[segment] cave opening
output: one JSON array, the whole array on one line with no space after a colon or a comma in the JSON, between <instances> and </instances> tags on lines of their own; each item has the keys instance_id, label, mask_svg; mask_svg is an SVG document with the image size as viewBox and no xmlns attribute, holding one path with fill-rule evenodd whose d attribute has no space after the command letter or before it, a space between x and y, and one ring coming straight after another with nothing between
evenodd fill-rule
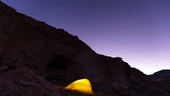
<instances>
[{"instance_id":1,"label":"cave opening","mask_svg":"<svg viewBox=\"0 0 170 96\"><path fill-rule=\"evenodd\" d=\"M71 60L70 60L67 58L61 55L58 55L56 56L50 60L48 64L47 65L47 69L54 70L66 70L69 66L71 64L69 64Z\"/></svg>"}]
</instances>

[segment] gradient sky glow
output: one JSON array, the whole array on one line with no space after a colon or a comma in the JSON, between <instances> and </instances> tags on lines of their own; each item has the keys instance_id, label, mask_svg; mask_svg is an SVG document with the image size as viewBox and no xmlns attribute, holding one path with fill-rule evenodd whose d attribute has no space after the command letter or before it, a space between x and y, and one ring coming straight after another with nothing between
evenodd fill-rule
<instances>
[{"instance_id":1,"label":"gradient sky glow","mask_svg":"<svg viewBox=\"0 0 170 96\"><path fill-rule=\"evenodd\" d=\"M170 69L170 0L3 0L1 1L14 8L18 11L30 16L38 20L43 21L57 28L62 28L72 34L77 36L86 43L94 50L98 53L103 54L108 56L117 57L117 56L122 57L125 62L128 62L129 65L138 69L142 71L147 74L151 74L158 70L165 69Z\"/></svg>"}]
</instances>

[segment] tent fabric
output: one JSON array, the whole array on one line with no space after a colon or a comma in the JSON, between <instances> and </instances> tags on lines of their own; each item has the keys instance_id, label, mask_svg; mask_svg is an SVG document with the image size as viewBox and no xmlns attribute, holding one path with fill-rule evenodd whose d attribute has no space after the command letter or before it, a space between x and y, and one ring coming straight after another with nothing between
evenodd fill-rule
<instances>
[{"instance_id":1,"label":"tent fabric","mask_svg":"<svg viewBox=\"0 0 170 96\"><path fill-rule=\"evenodd\" d=\"M91 84L89 80L85 78L86 79L80 79L73 82L64 88L67 90L70 90L79 92L87 94L92 94L93 93Z\"/></svg>"}]
</instances>

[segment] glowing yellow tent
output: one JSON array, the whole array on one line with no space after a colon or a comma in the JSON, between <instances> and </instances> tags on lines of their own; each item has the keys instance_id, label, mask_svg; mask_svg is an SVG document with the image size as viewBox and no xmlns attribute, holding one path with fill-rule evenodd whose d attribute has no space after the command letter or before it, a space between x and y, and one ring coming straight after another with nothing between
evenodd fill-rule
<instances>
[{"instance_id":1,"label":"glowing yellow tent","mask_svg":"<svg viewBox=\"0 0 170 96\"><path fill-rule=\"evenodd\" d=\"M93 94L92 87L90 81L87 79L80 79L78 80L77 80L73 82L69 85L64 88L67 90L71 90L76 91L87 94Z\"/></svg>"}]
</instances>

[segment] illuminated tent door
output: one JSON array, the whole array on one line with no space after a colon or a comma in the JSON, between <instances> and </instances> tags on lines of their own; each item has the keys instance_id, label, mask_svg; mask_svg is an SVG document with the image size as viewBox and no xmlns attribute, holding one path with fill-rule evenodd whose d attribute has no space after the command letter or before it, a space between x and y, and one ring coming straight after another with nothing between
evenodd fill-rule
<instances>
[{"instance_id":1,"label":"illuminated tent door","mask_svg":"<svg viewBox=\"0 0 170 96\"><path fill-rule=\"evenodd\" d=\"M93 93L91 84L89 80L87 79L81 79L77 80L73 82L69 85L65 87L65 89L70 90L76 91L87 94L92 94Z\"/></svg>"}]
</instances>

